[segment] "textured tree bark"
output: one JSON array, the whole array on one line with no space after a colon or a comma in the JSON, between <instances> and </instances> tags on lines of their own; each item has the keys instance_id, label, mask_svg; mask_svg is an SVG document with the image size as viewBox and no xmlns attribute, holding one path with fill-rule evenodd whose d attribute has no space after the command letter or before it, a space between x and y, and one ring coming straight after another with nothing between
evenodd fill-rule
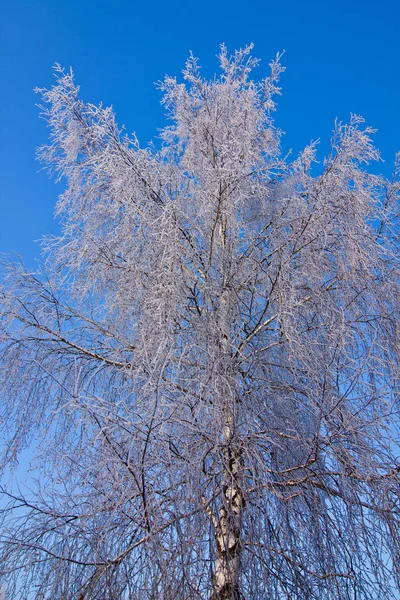
<instances>
[{"instance_id":1,"label":"textured tree bark","mask_svg":"<svg viewBox=\"0 0 400 600\"><path fill-rule=\"evenodd\" d=\"M214 568L214 575L213 588L210 600L240 600L241 596L239 588L241 543L242 516L244 505L242 480L243 474L243 459L241 449L236 447L233 442L232 437L228 438L225 452L226 464L223 486L223 505L220 510L219 516L215 521L216 556ZM231 428L228 424L227 433L231 436L232 432Z\"/></svg>"},{"instance_id":2,"label":"textured tree bark","mask_svg":"<svg viewBox=\"0 0 400 600\"><path fill-rule=\"evenodd\" d=\"M215 539L215 557L212 586L210 600L238 600L242 597L239 590L242 516L244 506L243 487L243 459L242 450L237 437L237 405L235 373L230 342L233 302L230 280L232 261L232 251L229 234L227 206L228 182L221 180L218 189L218 202L210 249L210 262L213 254L213 243L215 239L216 251L214 256L217 261L221 275L220 305L217 312L218 352L220 357L217 389L221 409L223 430L222 435L222 498L218 516L208 509L208 513L213 523Z\"/></svg>"},{"instance_id":3,"label":"textured tree bark","mask_svg":"<svg viewBox=\"0 0 400 600\"><path fill-rule=\"evenodd\" d=\"M216 555L214 567L213 584L210 600L240 600L241 596L239 588L241 545L242 515L244 506L243 483L243 455L241 445L237 438L237 400L235 394L235 379L229 342L230 316L230 291L225 285L221 297L220 317L221 337L220 343L222 360L221 365L221 397L223 405L224 422L222 455L223 459L222 502L218 517L213 516L216 550Z\"/></svg>"}]
</instances>

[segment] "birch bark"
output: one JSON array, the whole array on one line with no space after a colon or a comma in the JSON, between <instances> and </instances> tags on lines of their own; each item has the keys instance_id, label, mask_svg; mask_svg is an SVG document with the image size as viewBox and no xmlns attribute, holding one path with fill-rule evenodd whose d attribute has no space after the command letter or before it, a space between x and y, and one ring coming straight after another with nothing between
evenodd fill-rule
<instances>
[{"instance_id":1,"label":"birch bark","mask_svg":"<svg viewBox=\"0 0 400 600\"><path fill-rule=\"evenodd\" d=\"M214 569L214 579L211 600L239 600L241 596L239 588L241 543L242 517L244 502L242 482L243 465L242 452L235 446L232 423L227 422L225 434L226 445L225 454L226 463L224 472L223 491L223 505L220 510L218 519L215 524L216 554Z\"/></svg>"},{"instance_id":2,"label":"birch bark","mask_svg":"<svg viewBox=\"0 0 400 600\"><path fill-rule=\"evenodd\" d=\"M222 403L223 425L222 452L223 471L222 488L222 504L217 517L213 519L215 534L216 554L214 568L213 586L210 600L239 600L241 596L239 587L242 521L242 515L244 506L243 483L243 457L237 433L238 415L238 406L235 385L235 376L233 360L230 345L230 338L232 303L231 289L229 283L229 275L231 259L230 252L230 245L227 239L226 217L224 213L222 199L221 221L219 232L220 243L222 248L222 289L220 301L219 327L220 335L219 345L221 358L220 369L220 399Z\"/></svg>"}]
</instances>

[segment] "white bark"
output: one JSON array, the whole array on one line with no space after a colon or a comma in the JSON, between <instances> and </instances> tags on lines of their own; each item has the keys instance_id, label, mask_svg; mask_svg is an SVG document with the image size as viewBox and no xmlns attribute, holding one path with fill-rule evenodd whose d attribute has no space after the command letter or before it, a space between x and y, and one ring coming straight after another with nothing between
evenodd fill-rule
<instances>
[{"instance_id":1,"label":"white bark","mask_svg":"<svg viewBox=\"0 0 400 600\"><path fill-rule=\"evenodd\" d=\"M242 524L242 513L244 506L243 487L243 462L240 450L231 446L232 440L232 430L228 423L226 429L226 443L227 447L224 452L226 459L223 487L223 505L219 512L219 516L215 524L216 548L216 557L214 569L214 579L211 600L239 600L240 596L239 589L241 546Z\"/></svg>"},{"instance_id":2,"label":"white bark","mask_svg":"<svg viewBox=\"0 0 400 600\"><path fill-rule=\"evenodd\" d=\"M220 237L222 260L222 281L223 287L220 300L219 322L221 355L220 380L220 401L222 405L223 423L222 450L221 454L223 463L222 494L222 504L219 510L218 518L214 519L215 539L215 557L213 584L210 600L239 600L240 596L239 590L242 524L242 514L244 507L243 474L243 458L237 435L238 415L238 406L235 386L236 382L235 372L230 344L231 313L232 303L231 291L227 283L229 276L229 263L225 255L228 243L226 225L227 220L224 213L224 198L221 197L221 216Z\"/></svg>"}]
</instances>

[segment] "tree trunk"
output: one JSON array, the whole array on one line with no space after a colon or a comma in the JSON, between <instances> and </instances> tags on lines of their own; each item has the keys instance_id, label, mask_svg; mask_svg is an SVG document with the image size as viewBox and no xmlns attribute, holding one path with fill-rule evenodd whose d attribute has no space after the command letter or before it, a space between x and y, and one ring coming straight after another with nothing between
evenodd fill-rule
<instances>
[{"instance_id":1,"label":"tree trunk","mask_svg":"<svg viewBox=\"0 0 400 600\"><path fill-rule=\"evenodd\" d=\"M219 389L223 420L222 463L223 474L222 483L222 505L217 516L208 511L214 525L216 554L214 563L212 588L210 600L240 600L241 596L239 589L241 542L242 514L244 506L243 485L243 460L242 449L237 437L237 400L235 390L235 370L233 364L230 343L232 296L229 281L229 274L231 262L231 248L228 240L227 217L224 213L227 185L221 181L219 188L219 200L217 221L219 217L219 241L222 252L221 270L222 274L222 284L218 317L220 359L219 372Z\"/></svg>"},{"instance_id":2,"label":"tree trunk","mask_svg":"<svg viewBox=\"0 0 400 600\"><path fill-rule=\"evenodd\" d=\"M240 600L241 596L239 589L242 515L244 504L242 484L243 470L243 461L241 449L236 447L233 442L231 428L228 424L227 429L228 436L226 449L224 451L226 461L223 485L223 505L220 510L219 515L215 520L216 557L214 567L213 587L210 600Z\"/></svg>"}]
</instances>

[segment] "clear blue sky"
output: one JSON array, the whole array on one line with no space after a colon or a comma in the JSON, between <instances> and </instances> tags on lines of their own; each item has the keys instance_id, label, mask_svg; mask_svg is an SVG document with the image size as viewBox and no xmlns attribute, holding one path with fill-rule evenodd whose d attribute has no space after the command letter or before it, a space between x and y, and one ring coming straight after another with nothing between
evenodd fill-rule
<instances>
[{"instance_id":1,"label":"clear blue sky","mask_svg":"<svg viewBox=\"0 0 400 600\"><path fill-rule=\"evenodd\" d=\"M361 114L378 130L376 141L386 162L380 167L388 174L395 153L400 147L400 82L399 71L400 47L399 34L400 8L397 0L353 0L330 2L210 0L168 2L136 0L57 0L35 1L1 0L0 5L1 39L0 58L2 89L0 104L1 147L0 226L0 252L21 251L30 263L40 251L33 241L45 233L58 231L52 217L55 200L59 190L35 162L35 147L45 142L47 134L45 123L38 118L37 99L32 90L35 86L48 87L52 82L51 65L56 62L73 67L84 100L114 105L118 122L125 125L128 131L136 131L142 144L146 144L164 123L163 110L159 105L160 95L152 83L167 74L179 75L190 49L200 57L204 73L212 76L217 66L215 58L220 43L224 42L233 50L251 41L255 42L255 54L261 58L260 77L267 72L269 60L280 50L285 49L284 63L287 68L282 80L283 92L276 115L277 125L286 131L284 146L297 151L311 140L321 137L325 150L335 116L346 120L350 112Z\"/></svg>"}]
</instances>

